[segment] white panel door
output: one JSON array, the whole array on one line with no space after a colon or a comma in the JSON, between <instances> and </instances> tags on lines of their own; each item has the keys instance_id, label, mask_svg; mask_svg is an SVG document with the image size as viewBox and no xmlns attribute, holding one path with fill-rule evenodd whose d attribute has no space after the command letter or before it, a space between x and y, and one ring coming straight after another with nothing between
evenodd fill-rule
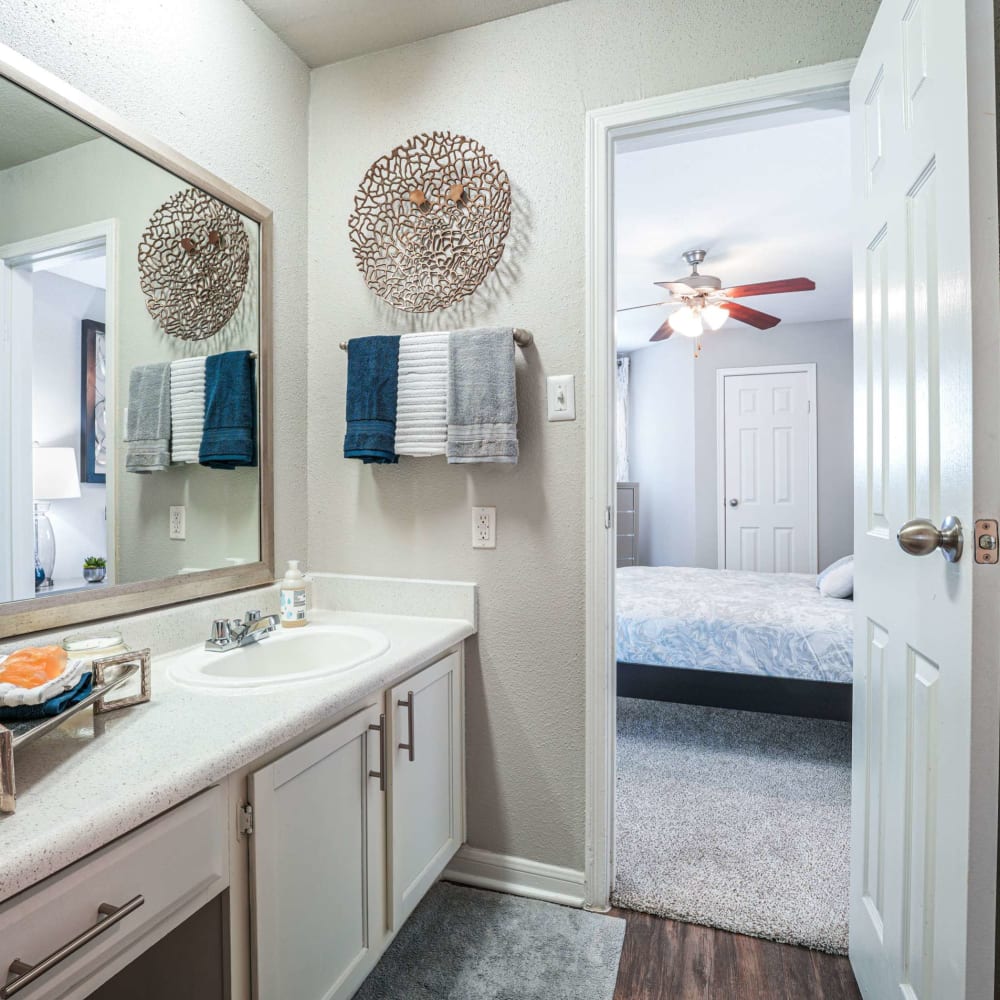
<instances>
[{"instance_id":1,"label":"white panel door","mask_svg":"<svg viewBox=\"0 0 1000 1000\"><path fill-rule=\"evenodd\" d=\"M464 840L464 761L462 663L461 654L453 653L390 691L391 792L390 797L391 927L397 931L450 861Z\"/></svg>"},{"instance_id":2,"label":"white panel door","mask_svg":"<svg viewBox=\"0 0 1000 1000\"><path fill-rule=\"evenodd\" d=\"M850 955L865 1000L975 1000L992 996L996 889L997 755L997 620L999 568L974 563L972 527L976 516L997 516L997 429L998 298L996 152L992 3L987 0L883 0L851 86L853 182L856 443L855 534L856 563L852 865ZM920 556L904 552L896 537L904 522L926 518L935 526L951 515L964 525L964 553L953 563L936 551Z\"/></svg>"},{"instance_id":3,"label":"white panel door","mask_svg":"<svg viewBox=\"0 0 1000 1000\"><path fill-rule=\"evenodd\" d=\"M254 832L251 839L253 925L255 958L254 995L257 1000L335 1000L352 996L380 955L385 936L385 826L384 797L377 774L384 763L380 725L380 709L372 706L250 776L250 796L254 811Z\"/></svg>"},{"instance_id":4,"label":"white panel door","mask_svg":"<svg viewBox=\"0 0 1000 1000\"><path fill-rule=\"evenodd\" d=\"M816 572L816 445L814 401L815 369L802 366L747 373L720 372L723 456L723 539L719 549L724 558L721 568L767 572Z\"/></svg>"}]
</instances>

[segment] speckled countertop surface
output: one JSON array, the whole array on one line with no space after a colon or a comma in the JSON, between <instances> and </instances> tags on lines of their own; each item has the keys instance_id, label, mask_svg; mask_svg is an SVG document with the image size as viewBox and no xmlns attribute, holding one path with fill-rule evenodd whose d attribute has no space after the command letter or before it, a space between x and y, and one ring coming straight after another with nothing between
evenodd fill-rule
<instances>
[{"instance_id":1,"label":"speckled countertop surface","mask_svg":"<svg viewBox=\"0 0 1000 1000\"><path fill-rule=\"evenodd\" d=\"M222 693L188 690L173 683L167 675L165 657L153 655L153 701L106 716L97 733L89 710L21 751L16 758L17 813L0 817L0 902L57 871L388 686L474 633L474 623L460 618L429 618L342 611L314 613L311 619L318 623L363 626L380 630L391 640L390 648L380 656L339 675L295 685Z\"/></svg>"}]
</instances>

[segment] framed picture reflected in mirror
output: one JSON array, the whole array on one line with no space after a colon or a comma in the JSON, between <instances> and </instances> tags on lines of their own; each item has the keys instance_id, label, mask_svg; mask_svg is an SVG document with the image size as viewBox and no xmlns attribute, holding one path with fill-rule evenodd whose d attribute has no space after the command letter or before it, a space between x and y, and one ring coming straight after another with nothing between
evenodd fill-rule
<instances>
[{"instance_id":1,"label":"framed picture reflected in mirror","mask_svg":"<svg viewBox=\"0 0 1000 1000\"><path fill-rule=\"evenodd\" d=\"M81 431L80 470L82 483L105 484L107 465L106 378L107 370L107 347L104 323L84 318L81 323L82 340Z\"/></svg>"}]
</instances>

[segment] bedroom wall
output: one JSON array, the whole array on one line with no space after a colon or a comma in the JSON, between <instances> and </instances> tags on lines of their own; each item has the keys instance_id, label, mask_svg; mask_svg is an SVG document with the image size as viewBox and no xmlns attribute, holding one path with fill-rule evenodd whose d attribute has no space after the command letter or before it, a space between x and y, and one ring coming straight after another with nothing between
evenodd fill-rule
<instances>
[{"instance_id":1,"label":"bedroom wall","mask_svg":"<svg viewBox=\"0 0 1000 1000\"><path fill-rule=\"evenodd\" d=\"M720 494L717 473L717 369L813 362L817 365L817 391L819 568L853 550L853 388L851 319L807 324L782 325L767 332L726 328L722 334L704 336L702 354L694 361L691 342L677 338L632 353L630 453L633 478L641 483L640 553L644 564L717 567L717 517Z\"/></svg>"},{"instance_id":2,"label":"bedroom wall","mask_svg":"<svg viewBox=\"0 0 1000 1000\"><path fill-rule=\"evenodd\" d=\"M695 419L695 362L692 351L660 350L658 346L631 352L629 426L630 476L640 484L639 564L653 566L696 566L696 449L693 431Z\"/></svg>"},{"instance_id":3,"label":"bedroom wall","mask_svg":"<svg viewBox=\"0 0 1000 1000\"><path fill-rule=\"evenodd\" d=\"M314 569L474 580L480 585L481 630L468 655L467 726L469 842L476 847L577 870L584 865L585 809L584 486L585 482L584 341L585 113L588 109L857 55L877 7L875 0L746 0L738 4L665 4L660 0L570 0L544 9L315 70L310 104L309 385L310 554ZM371 162L414 133L445 128L481 140L506 168L512 180L515 216L510 242L498 274L461 308L428 317L410 317L384 307L365 287L353 261L345 228L355 189ZM366 333L492 323L519 325L534 331L537 346L518 355L521 461L517 467L448 467L439 459L403 461L396 467L367 467L341 459L346 363L337 341ZM577 376L577 422L548 424L544 418L544 376L566 372ZM470 507L490 503L498 509L498 549L473 551L470 546Z\"/></svg>"}]
</instances>

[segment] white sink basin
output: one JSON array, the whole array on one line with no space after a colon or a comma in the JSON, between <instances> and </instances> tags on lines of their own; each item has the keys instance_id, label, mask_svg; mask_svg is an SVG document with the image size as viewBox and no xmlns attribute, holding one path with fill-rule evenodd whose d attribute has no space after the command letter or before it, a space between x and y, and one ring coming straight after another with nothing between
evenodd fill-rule
<instances>
[{"instance_id":1,"label":"white sink basin","mask_svg":"<svg viewBox=\"0 0 1000 1000\"><path fill-rule=\"evenodd\" d=\"M311 624L301 629L281 629L248 646L222 652L213 652L198 648L168 657L167 674L177 683L188 687L222 689L242 689L319 679L349 670L384 653L391 646L388 638L376 630L360 627Z\"/></svg>"}]
</instances>

